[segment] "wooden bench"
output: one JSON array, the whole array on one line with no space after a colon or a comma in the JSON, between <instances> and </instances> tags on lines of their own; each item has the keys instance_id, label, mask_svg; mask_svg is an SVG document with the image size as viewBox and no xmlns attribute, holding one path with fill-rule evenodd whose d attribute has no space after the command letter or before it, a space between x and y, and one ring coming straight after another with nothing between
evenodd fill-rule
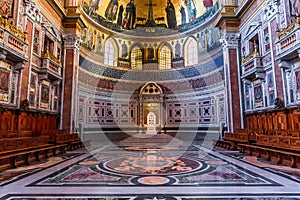
<instances>
[{"instance_id":1,"label":"wooden bench","mask_svg":"<svg viewBox=\"0 0 300 200\"><path fill-rule=\"evenodd\" d=\"M238 132L234 133L228 132L226 133L225 134L225 140L236 142L247 143L248 141L248 136L249 138L248 134L242 133L236 133Z\"/></svg>"},{"instance_id":2,"label":"wooden bench","mask_svg":"<svg viewBox=\"0 0 300 200\"><path fill-rule=\"evenodd\" d=\"M65 148L69 145L67 144L63 144L55 145L45 144L47 145L43 145L36 147L32 147L21 149L2 152L0 155L0 160L9 159L9 163L12 167L16 168L17 166L17 159L21 157L22 157L24 162L26 165L30 165L30 155L34 154L35 161L40 161L39 156L41 152L44 152L45 157L48 158L48 151L51 150L52 150L52 155L57 155L56 151L59 149L60 153L65 153Z\"/></svg>"},{"instance_id":3,"label":"wooden bench","mask_svg":"<svg viewBox=\"0 0 300 200\"><path fill-rule=\"evenodd\" d=\"M232 150L236 150L236 146L235 142L228 140L218 140L216 141L216 140L214 141L216 146Z\"/></svg>"},{"instance_id":4,"label":"wooden bench","mask_svg":"<svg viewBox=\"0 0 300 200\"><path fill-rule=\"evenodd\" d=\"M70 150L74 150L82 148L85 146L83 142L80 140L76 141L74 141L69 143L70 149Z\"/></svg>"},{"instance_id":5,"label":"wooden bench","mask_svg":"<svg viewBox=\"0 0 300 200\"><path fill-rule=\"evenodd\" d=\"M299 158L300 158L300 153L290 151L292 150L290 149L282 149L274 148L266 146L253 145L249 144L241 144L237 145L240 147L240 152L245 153L245 149L248 148L249 152L249 155L252 156L254 151L255 150L259 150L257 155L256 156L257 158L261 158L261 155L263 151L265 151L267 155L266 160L269 161L271 160L271 153L275 153L277 155L277 159L276 163L277 165L282 164L283 158L283 156L288 156L290 159L290 167L294 168L297 167L296 164L296 159Z\"/></svg>"}]
</instances>

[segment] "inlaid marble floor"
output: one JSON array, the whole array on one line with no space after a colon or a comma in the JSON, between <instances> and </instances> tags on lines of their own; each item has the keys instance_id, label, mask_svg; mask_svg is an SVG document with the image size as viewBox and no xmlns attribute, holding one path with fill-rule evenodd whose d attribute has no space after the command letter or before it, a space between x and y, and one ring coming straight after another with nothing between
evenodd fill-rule
<instances>
[{"instance_id":1,"label":"inlaid marble floor","mask_svg":"<svg viewBox=\"0 0 300 200\"><path fill-rule=\"evenodd\" d=\"M178 145L166 147L168 148L133 146L121 146L117 144L95 145L91 148L83 149L67 153L28 167L22 167L5 171L0 173L0 199L7 199L112 199L161 199L272 199L300 199L300 170L281 166L276 166L236 152L232 152L219 148L212 151L203 147L198 142L190 146Z\"/></svg>"}]
</instances>

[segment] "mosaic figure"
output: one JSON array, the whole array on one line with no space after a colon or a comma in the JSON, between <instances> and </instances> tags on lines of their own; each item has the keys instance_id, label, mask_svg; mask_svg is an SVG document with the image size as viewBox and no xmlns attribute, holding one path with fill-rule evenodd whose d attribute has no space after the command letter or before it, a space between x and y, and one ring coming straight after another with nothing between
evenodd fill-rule
<instances>
[{"instance_id":1,"label":"mosaic figure","mask_svg":"<svg viewBox=\"0 0 300 200\"><path fill-rule=\"evenodd\" d=\"M188 17L189 21L190 22L196 19L196 14L197 12L194 1L192 0L184 0L184 4L186 5L188 13Z\"/></svg>"},{"instance_id":2,"label":"mosaic figure","mask_svg":"<svg viewBox=\"0 0 300 200\"><path fill-rule=\"evenodd\" d=\"M124 8L122 4L119 8L118 16L117 23L119 26L122 26L123 16Z\"/></svg>"},{"instance_id":3,"label":"mosaic figure","mask_svg":"<svg viewBox=\"0 0 300 200\"><path fill-rule=\"evenodd\" d=\"M181 20L181 24L185 24L186 22L186 14L185 10L183 6L180 6Z\"/></svg>"},{"instance_id":4,"label":"mosaic figure","mask_svg":"<svg viewBox=\"0 0 300 200\"><path fill-rule=\"evenodd\" d=\"M175 10L173 3L172 4L171 0L168 0L167 2L167 6L165 10L166 10L167 15L167 19L168 27L169 28L173 29L176 28L177 24Z\"/></svg>"},{"instance_id":5,"label":"mosaic figure","mask_svg":"<svg viewBox=\"0 0 300 200\"><path fill-rule=\"evenodd\" d=\"M212 7L213 5L213 0L203 0L203 3L204 7L209 8L207 7Z\"/></svg>"},{"instance_id":6,"label":"mosaic figure","mask_svg":"<svg viewBox=\"0 0 300 200\"><path fill-rule=\"evenodd\" d=\"M134 4L134 0L129 0L131 1L127 4L126 9L126 18L125 16L126 20L125 21L126 25L123 26L127 28L128 29L133 29L134 27L135 22L136 18L136 8Z\"/></svg>"},{"instance_id":7,"label":"mosaic figure","mask_svg":"<svg viewBox=\"0 0 300 200\"><path fill-rule=\"evenodd\" d=\"M116 18L118 7L118 0L111 0L108 5L106 9L105 14L106 19L110 21L114 21Z\"/></svg>"},{"instance_id":8,"label":"mosaic figure","mask_svg":"<svg viewBox=\"0 0 300 200\"><path fill-rule=\"evenodd\" d=\"M90 0L90 8L95 11L97 11L99 8L101 2L99 1L101 0Z\"/></svg>"}]
</instances>

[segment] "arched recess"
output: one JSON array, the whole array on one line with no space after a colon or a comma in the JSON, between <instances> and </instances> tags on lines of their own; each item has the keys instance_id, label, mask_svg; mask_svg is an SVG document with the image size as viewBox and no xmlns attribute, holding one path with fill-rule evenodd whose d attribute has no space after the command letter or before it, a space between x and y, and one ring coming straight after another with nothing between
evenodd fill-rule
<instances>
[{"instance_id":1,"label":"arched recess","mask_svg":"<svg viewBox=\"0 0 300 200\"><path fill-rule=\"evenodd\" d=\"M159 62L158 68L161 70L167 69L171 69L172 64L171 59L172 61L172 49L170 45L166 44L162 44L158 49L158 64Z\"/></svg>"},{"instance_id":2,"label":"arched recess","mask_svg":"<svg viewBox=\"0 0 300 200\"><path fill-rule=\"evenodd\" d=\"M138 43L134 44L130 47L129 59L130 57L131 69L143 70L143 64L144 50L142 44Z\"/></svg>"},{"instance_id":3,"label":"arched recess","mask_svg":"<svg viewBox=\"0 0 300 200\"><path fill-rule=\"evenodd\" d=\"M139 126L143 127L147 126L147 115L151 112L153 112L156 116L156 125L157 127L161 127L163 126L166 119L165 118L164 98L163 90L161 88L157 83L153 82L148 82L140 89L139 98L139 109L138 107L139 113L139 121L138 119Z\"/></svg>"},{"instance_id":4,"label":"arched recess","mask_svg":"<svg viewBox=\"0 0 300 200\"><path fill-rule=\"evenodd\" d=\"M118 49L119 51L118 47L117 42L111 37L109 38L107 38L104 44L104 64L111 66L117 66L118 54L119 56Z\"/></svg>"},{"instance_id":5,"label":"arched recess","mask_svg":"<svg viewBox=\"0 0 300 200\"><path fill-rule=\"evenodd\" d=\"M198 64L198 44L196 38L192 37L190 37L185 41L184 45L183 50L184 48L184 54L185 66L190 66Z\"/></svg>"},{"instance_id":6,"label":"arched recess","mask_svg":"<svg viewBox=\"0 0 300 200\"><path fill-rule=\"evenodd\" d=\"M143 62L143 54L141 49L137 46L135 46L131 51L130 55L131 57L130 56L131 64L131 69L142 70Z\"/></svg>"}]
</instances>

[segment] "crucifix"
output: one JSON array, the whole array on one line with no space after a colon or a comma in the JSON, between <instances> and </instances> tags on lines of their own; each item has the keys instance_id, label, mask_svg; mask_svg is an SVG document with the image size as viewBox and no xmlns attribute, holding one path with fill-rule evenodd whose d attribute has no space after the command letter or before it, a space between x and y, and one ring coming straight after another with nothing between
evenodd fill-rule
<instances>
[{"instance_id":1,"label":"crucifix","mask_svg":"<svg viewBox=\"0 0 300 200\"><path fill-rule=\"evenodd\" d=\"M149 4L145 4L146 6L150 6L148 8L148 18L145 24L146 27L153 27L157 26L153 18L153 6L156 6L156 4L152 4L152 0L149 0Z\"/></svg>"}]
</instances>

